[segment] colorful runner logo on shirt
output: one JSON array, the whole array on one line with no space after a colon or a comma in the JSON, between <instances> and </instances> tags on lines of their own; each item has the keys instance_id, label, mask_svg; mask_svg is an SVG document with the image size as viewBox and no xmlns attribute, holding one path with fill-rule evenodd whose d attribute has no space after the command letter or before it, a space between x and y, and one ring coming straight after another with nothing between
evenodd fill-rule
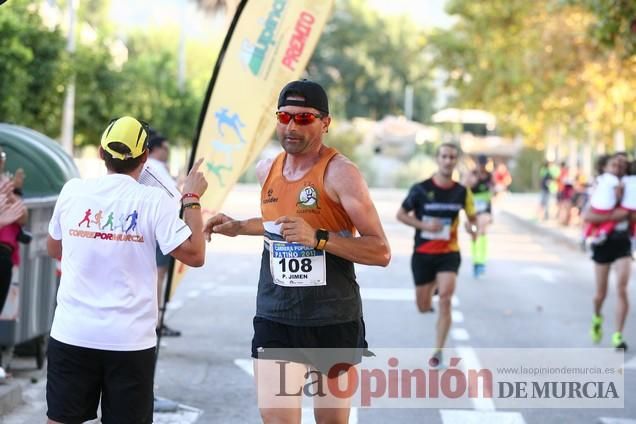
<instances>
[{"instance_id":1,"label":"colorful runner logo on shirt","mask_svg":"<svg viewBox=\"0 0 636 424\"><path fill-rule=\"evenodd\" d=\"M105 224L102 227L101 223L104 211L100 210L94 215L93 220L90 219L93 212L89 207L84 213L84 217L77 225L80 229L84 223L88 230L72 229L69 230L69 235L73 237L87 238L105 240L128 241L144 243L144 237L140 234L128 234L136 230L139 216L137 210L133 210L130 214L120 214L117 225L114 222L115 212L109 213ZM92 228L100 231L89 231L91 228L91 224L96 224ZM110 228L110 232L103 232L108 227ZM119 229L121 233L114 232Z\"/></svg>"}]
</instances>

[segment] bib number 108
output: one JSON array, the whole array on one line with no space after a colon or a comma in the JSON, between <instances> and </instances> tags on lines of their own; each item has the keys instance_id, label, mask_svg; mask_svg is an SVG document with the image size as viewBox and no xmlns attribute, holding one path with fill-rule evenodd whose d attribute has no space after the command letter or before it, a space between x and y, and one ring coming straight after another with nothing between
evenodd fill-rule
<instances>
[{"instance_id":1,"label":"bib number 108","mask_svg":"<svg viewBox=\"0 0 636 424\"><path fill-rule=\"evenodd\" d=\"M299 271L299 270L305 273L308 273L312 271L311 259L308 258L300 259L293 258L289 259L283 258L277 263L281 264L282 272L290 272L294 273Z\"/></svg>"}]
</instances>

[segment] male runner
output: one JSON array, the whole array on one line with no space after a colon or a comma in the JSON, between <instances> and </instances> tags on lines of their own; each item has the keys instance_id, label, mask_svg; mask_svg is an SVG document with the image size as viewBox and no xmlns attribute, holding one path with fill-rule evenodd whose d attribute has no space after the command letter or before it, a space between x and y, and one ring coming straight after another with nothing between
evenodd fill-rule
<instances>
[{"instance_id":1,"label":"male runner","mask_svg":"<svg viewBox=\"0 0 636 424\"><path fill-rule=\"evenodd\" d=\"M477 159L477 167L466 177L466 186L470 188L473 194L475 208L477 231L472 237L473 276L477 279L485 273L488 247L487 230L488 225L492 222L492 199L494 191L494 186L492 174L485 168L488 163L488 158L484 155L479 155Z\"/></svg>"}]
</instances>

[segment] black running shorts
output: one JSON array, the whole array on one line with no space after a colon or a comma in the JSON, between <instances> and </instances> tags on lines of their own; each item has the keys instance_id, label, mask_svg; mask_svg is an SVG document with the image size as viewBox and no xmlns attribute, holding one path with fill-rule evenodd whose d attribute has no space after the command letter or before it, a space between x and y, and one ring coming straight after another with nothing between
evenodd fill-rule
<instances>
[{"instance_id":1,"label":"black running shorts","mask_svg":"<svg viewBox=\"0 0 636 424\"><path fill-rule=\"evenodd\" d=\"M411 266L415 285L419 286L435 282L437 272L451 272L458 273L461 262L461 256L459 252L455 252L439 254L427 254L414 252L412 257Z\"/></svg>"},{"instance_id":2,"label":"black running shorts","mask_svg":"<svg viewBox=\"0 0 636 424\"><path fill-rule=\"evenodd\" d=\"M102 424L153 424L153 383L155 356L155 348L138 351L107 351L67 345L50 337L48 347L48 358L46 396L48 409L47 413L48 419L65 424L76 424L95 419L101 395Z\"/></svg>"},{"instance_id":3,"label":"black running shorts","mask_svg":"<svg viewBox=\"0 0 636 424\"><path fill-rule=\"evenodd\" d=\"M252 358L283 360L311 365L322 373L327 373L331 367L337 363L342 363L353 365L360 363L362 356L367 356L367 343L365 337L365 327L363 319L339 324L320 326L293 326L280 323L256 316L253 320L254 332L252 343Z\"/></svg>"},{"instance_id":4,"label":"black running shorts","mask_svg":"<svg viewBox=\"0 0 636 424\"><path fill-rule=\"evenodd\" d=\"M592 247L592 258L595 263L602 264L610 264L621 258L627 257L632 258L631 242L628 237L612 238L610 235L602 244L594 245Z\"/></svg>"}]
</instances>

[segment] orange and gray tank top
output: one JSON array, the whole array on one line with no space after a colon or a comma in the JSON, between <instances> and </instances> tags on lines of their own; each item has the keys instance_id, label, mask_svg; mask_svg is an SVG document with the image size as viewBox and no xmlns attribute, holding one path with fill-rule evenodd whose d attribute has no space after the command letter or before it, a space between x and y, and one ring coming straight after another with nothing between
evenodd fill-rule
<instances>
[{"instance_id":1,"label":"orange and gray tank top","mask_svg":"<svg viewBox=\"0 0 636 424\"><path fill-rule=\"evenodd\" d=\"M352 262L331 254L295 244L285 243L274 223L281 216L301 217L315 229L321 228L345 236L354 236L355 227L343 207L331 199L325 190L324 181L325 172L329 163L338 153L335 149L326 147L321 150L318 162L298 181L289 181L282 175L287 153L282 153L275 158L261 192L261 209L265 230L265 238L258 289L256 316L289 325L302 326L321 326L356 321L362 317L361 299Z\"/></svg>"}]
</instances>

